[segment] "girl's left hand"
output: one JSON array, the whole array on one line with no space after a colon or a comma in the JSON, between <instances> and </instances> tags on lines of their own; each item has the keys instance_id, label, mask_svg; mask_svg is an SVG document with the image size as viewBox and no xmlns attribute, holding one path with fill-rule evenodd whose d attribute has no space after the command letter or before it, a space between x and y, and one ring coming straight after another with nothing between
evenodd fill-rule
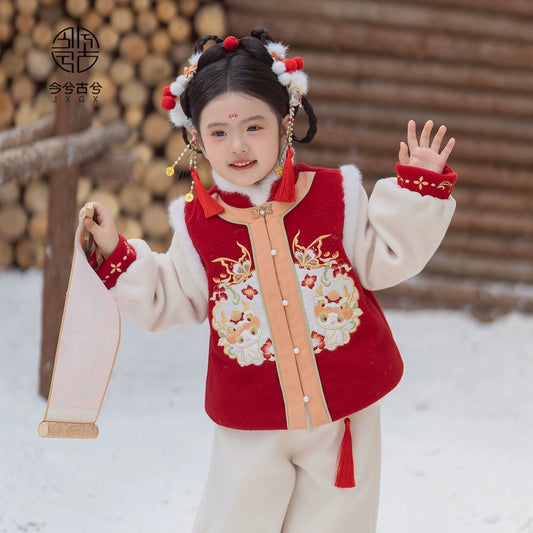
<instances>
[{"instance_id":1,"label":"girl's left hand","mask_svg":"<svg viewBox=\"0 0 533 533\"><path fill-rule=\"evenodd\" d=\"M408 121L407 136L407 144L400 142L399 160L400 164L418 167L438 173L442 173L448 158L455 144L455 138L450 138L444 148L439 152L442 142L447 130L444 125L440 126L431 141L431 131L434 123L430 120L426 122L420 135L420 141L418 141L416 131L416 124L414 120Z\"/></svg>"}]
</instances>

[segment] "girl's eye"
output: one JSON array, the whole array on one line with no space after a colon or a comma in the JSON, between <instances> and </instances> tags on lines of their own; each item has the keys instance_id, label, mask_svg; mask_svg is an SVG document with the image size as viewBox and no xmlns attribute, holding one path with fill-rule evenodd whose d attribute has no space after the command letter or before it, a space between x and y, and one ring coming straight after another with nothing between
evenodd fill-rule
<instances>
[{"instance_id":1,"label":"girl's eye","mask_svg":"<svg viewBox=\"0 0 533 533\"><path fill-rule=\"evenodd\" d=\"M249 126L248 131L258 131L262 128L258 125L251 125L253 126Z\"/></svg>"},{"instance_id":2,"label":"girl's eye","mask_svg":"<svg viewBox=\"0 0 533 533\"><path fill-rule=\"evenodd\" d=\"M211 135L217 137L221 137L225 135L225 132L221 130L219 130L212 132Z\"/></svg>"}]
</instances>

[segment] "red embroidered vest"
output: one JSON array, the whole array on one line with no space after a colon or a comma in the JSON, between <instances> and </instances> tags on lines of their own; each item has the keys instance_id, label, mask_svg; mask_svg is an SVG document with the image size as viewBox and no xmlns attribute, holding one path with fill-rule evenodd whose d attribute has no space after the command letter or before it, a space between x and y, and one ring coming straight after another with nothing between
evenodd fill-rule
<instances>
[{"instance_id":1,"label":"red embroidered vest","mask_svg":"<svg viewBox=\"0 0 533 533\"><path fill-rule=\"evenodd\" d=\"M300 163L295 166L297 199L295 203L268 202L262 207L237 207L224 203L220 195L214 195L225 208L223 214L206 219L196 200L186 205L185 214L189 233L206 270L210 297L208 317L211 328L206 393L206 411L215 422L224 426L244 430L293 429L306 428L306 408L315 426L345 417L374 403L394 388L400 380L403 369L402 360L382 311L374 295L362 287L342 245L344 214L342 177L340 171L309 167Z\"/></svg>"}]
</instances>

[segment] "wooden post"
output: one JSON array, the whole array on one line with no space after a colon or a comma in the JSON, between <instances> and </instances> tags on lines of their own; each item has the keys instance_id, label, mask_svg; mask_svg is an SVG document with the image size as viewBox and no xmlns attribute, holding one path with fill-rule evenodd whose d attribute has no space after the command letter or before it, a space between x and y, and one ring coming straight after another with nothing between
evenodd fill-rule
<instances>
[{"instance_id":1,"label":"wooden post","mask_svg":"<svg viewBox=\"0 0 533 533\"><path fill-rule=\"evenodd\" d=\"M77 217L77 205L76 198L79 173L79 165L62 168L52 172L49 177L48 225L47 231L42 308L42 333L39 393L44 397L48 397L50 388L66 293L68 288L68 284L73 252L73 242ZM87 109L84 104L78 101L77 95L72 94L70 103L63 98L56 102L55 117L55 135L60 136L78 132L87 127ZM86 73L77 74L60 71L58 83L62 85L69 81L75 85L88 79Z\"/></svg>"}]
</instances>

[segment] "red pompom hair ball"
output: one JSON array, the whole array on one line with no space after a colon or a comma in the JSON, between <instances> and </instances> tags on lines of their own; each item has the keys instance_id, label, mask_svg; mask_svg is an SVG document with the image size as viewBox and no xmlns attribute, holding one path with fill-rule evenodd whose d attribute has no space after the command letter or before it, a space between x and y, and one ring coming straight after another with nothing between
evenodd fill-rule
<instances>
[{"instance_id":1,"label":"red pompom hair ball","mask_svg":"<svg viewBox=\"0 0 533 533\"><path fill-rule=\"evenodd\" d=\"M170 86L166 86L163 90L163 97L161 101L161 107L166 110L169 111L173 109L176 105L175 99L176 97L172 94L170 90Z\"/></svg>"},{"instance_id":2,"label":"red pompom hair ball","mask_svg":"<svg viewBox=\"0 0 533 533\"><path fill-rule=\"evenodd\" d=\"M224 40L223 44L224 48L229 51L235 50L239 45L238 39L233 36L229 36Z\"/></svg>"},{"instance_id":3,"label":"red pompom hair ball","mask_svg":"<svg viewBox=\"0 0 533 533\"><path fill-rule=\"evenodd\" d=\"M304 62L302 58L298 56L297 56L293 58L293 60L296 64L296 70L302 70L304 66Z\"/></svg>"},{"instance_id":4,"label":"red pompom hair ball","mask_svg":"<svg viewBox=\"0 0 533 533\"><path fill-rule=\"evenodd\" d=\"M297 70L302 70L303 68L303 59L300 57L293 57L295 58L285 60L284 62L285 66L287 72L291 73Z\"/></svg>"}]
</instances>

